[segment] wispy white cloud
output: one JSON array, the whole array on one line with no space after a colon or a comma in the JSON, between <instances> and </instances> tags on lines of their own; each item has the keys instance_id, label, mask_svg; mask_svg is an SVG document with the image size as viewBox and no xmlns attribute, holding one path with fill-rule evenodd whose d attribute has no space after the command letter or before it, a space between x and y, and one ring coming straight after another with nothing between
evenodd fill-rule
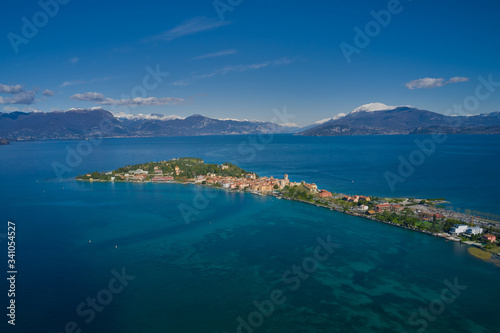
<instances>
[{"instance_id":1,"label":"wispy white cloud","mask_svg":"<svg viewBox=\"0 0 500 333\"><path fill-rule=\"evenodd\" d=\"M80 59L78 57L74 57L68 60L68 62L69 62L73 64L74 64L78 63Z\"/></svg>"},{"instance_id":2,"label":"wispy white cloud","mask_svg":"<svg viewBox=\"0 0 500 333\"><path fill-rule=\"evenodd\" d=\"M22 92L15 94L11 97L1 97L0 95L0 104L19 104L30 105L34 103L35 99L36 91L22 91Z\"/></svg>"},{"instance_id":3,"label":"wispy white cloud","mask_svg":"<svg viewBox=\"0 0 500 333\"><path fill-rule=\"evenodd\" d=\"M409 89L434 88L443 86L445 83L445 79L441 78L421 78L423 79L419 79L411 81L406 83L406 87Z\"/></svg>"},{"instance_id":4,"label":"wispy white cloud","mask_svg":"<svg viewBox=\"0 0 500 333\"><path fill-rule=\"evenodd\" d=\"M212 30L229 24L232 22L223 22L215 19L204 17L196 17L185 21L173 28L158 35L151 37L150 40L163 40L170 41L177 38L205 31Z\"/></svg>"},{"instance_id":5,"label":"wispy white cloud","mask_svg":"<svg viewBox=\"0 0 500 333\"><path fill-rule=\"evenodd\" d=\"M182 86L186 86L197 80L210 78L215 76L224 75L231 72L243 72L251 70L263 69L263 68L275 66L286 65L293 63L293 60L286 58L282 58L258 63L243 65L230 65L216 70L210 73L195 75L185 79L179 80L174 82L173 85Z\"/></svg>"},{"instance_id":6,"label":"wispy white cloud","mask_svg":"<svg viewBox=\"0 0 500 333\"><path fill-rule=\"evenodd\" d=\"M463 77L454 77L449 80L448 80L447 84L454 83L462 82L466 82L469 81L469 78Z\"/></svg>"},{"instance_id":7,"label":"wispy white cloud","mask_svg":"<svg viewBox=\"0 0 500 333\"><path fill-rule=\"evenodd\" d=\"M218 52L212 53L207 54L192 58L191 60L200 60L210 58L225 56L235 54L237 53L237 50L233 49L229 49L231 50L223 50Z\"/></svg>"},{"instance_id":8,"label":"wispy white cloud","mask_svg":"<svg viewBox=\"0 0 500 333\"><path fill-rule=\"evenodd\" d=\"M25 107L21 110L24 112L42 112L42 110L38 109L39 108L29 107Z\"/></svg>"},{"instance_id":9,"label":"wispy white cloud","mask_svg":"<svg viewBox=\"0 0 500 333\"><path fill-rule=\"evenodd\" d=\"M7 112L21 111L20 110L18 107L6 106L2 108L4 109L3 110Z\"/></svg>"},{"instance_id":10,"label":"wispy white cloud","mask_svg":"<svg viewBox=\"0 0 500 333\"><path fill-rule=\"evenodd\" d=\"M0 84L0 93L2 93L15 94L20 92L24 90L23 89L21 85L8 85Z\"/></svg>"},{"instance_id":11,"label":"wispy white cloud","mask_svg":"<svg viewBox=\"0 0 500 333\"><path fill-rule=\"evenodd\" d=\"M35 96L37 92L36 90L32 90L26 91L23 89L21 85L8 85L0 84L0 93L3 93L13 95L10 97L4 97L0 96L0 104L20 104L29 105L35 103Z\"/></svg>"},{"instance_id":12,"label":"wispy white cloud","mask_svg":"<svg viewBox=\"0 0 500 333\"><path fill-rule=\"evenodd\" d=\"M169 97L158 98L156 97L148 97L146 98L138 97L130 99L116 99L106 98L103 94L95 92L89 92L81 94L75 94L70 97L71 99L79 101L86 101L93 102L100 105L132 106L141 106L182 104L185 100L181 98Z\"/></svg>"},{"instance_id":13,"label":"wispy white cloud","mask_svg":"<svg viewBox=\"0 0 500 333\"><path fill-rule=\"evenodd\" d=\"M450 84L454 83L463 82L469 81L469 78L463 77L453 77L447 81L443 78L424 78L411 81L405 84L407 88L411 90L416 89L423 89L421 88L430 89L440 87Z\"/></svg>"},{"instance_id":14,"label":"wispy white cloud","mask_svg":"<svg viewBox=\"0 0 500 333\"><path fill-rule=\"evenodd\" d=\"M106 77L102 78L95 78L88 81L82 80L78 80L66 81L62 83L59 87L61 88L74 85L77 85L89 83L102 82L107 81L113 78L114 77Z\"/></svg>"},{"instance_id":15,"label":"wispy white cloud","mask_svg":"<svg viewBox=\"0 0 500 333\"><path fill-rule=\"evenodd\" d=\"M26 107L22 108L22 109L18 107L7 106L2 108L4 109L3 110L7 112L14 112L18 111L27 112L40 111L39 109L31 107Z\"/></svg>"},{"instance_id":16,"label":"wispy white cloud","mask_svg":"<svg viewBox=\"0 0 500 333\"><path fill-rule=\"evenodd\" d=\"M71 81L66 81L62 83L59 87L65 87L73 85L83 84L87 82L85 81L78 80L75 80Z\"/></svg>"},{"instance_id":17,"label":"wispy white cloud","mask_svg":"<svg viewBox=\"0 0 500 333\"><path fill-rule=\"evenodd\" d=\"M53 90L45 89L47 90L45 90L41 93L45 96L50 97L55 95L53 94L55 94Z\"/></svg>"}]
</instances>

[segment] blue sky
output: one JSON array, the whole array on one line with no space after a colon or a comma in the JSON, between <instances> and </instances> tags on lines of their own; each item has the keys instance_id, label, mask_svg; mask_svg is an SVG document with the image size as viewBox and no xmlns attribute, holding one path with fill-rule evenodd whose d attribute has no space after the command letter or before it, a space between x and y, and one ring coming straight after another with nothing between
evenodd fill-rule
<instances>
[{"instance_id":1,"label":"blue sky","mask_svg":"<svg viewBox=\"0 0 500 333\"><path fill-rule=\"evenodd\" d=\"M496 1L456 1L404 0L400 2L364 0L354 2L320 1L237 1L219 0L219 13L214 7L213 1L114 1L46 0L51 15L45 14L37 1L19 1L2 3L0 41L0 111L33 110L51 111L101 106L114 112L175 114L181 116L201 114L211 117L268 120L273 118L273 109L287 107L288 113L295 115L293 122L303 125L349 111L362 104L380 102L390 105L409 105L442 113L474 93L480 75L500 82L500 43L498 23L500 4ZM392 13L390 22L370 32L369 42L355 44L355 26L366 34L366 25L376 21L371 11ZM500 111L500 89L497 90L472 113ZM340 45L358 47L347 62ZM28 30L32 23L37 31ZM150 73L159 71L155 78Z\"/></svg>"}]
</instances>

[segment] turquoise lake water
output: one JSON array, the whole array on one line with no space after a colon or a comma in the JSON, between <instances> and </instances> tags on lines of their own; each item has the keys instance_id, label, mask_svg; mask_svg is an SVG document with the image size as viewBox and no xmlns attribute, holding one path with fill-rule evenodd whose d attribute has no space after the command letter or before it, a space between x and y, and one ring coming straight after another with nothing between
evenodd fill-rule
<instances>
[{"instance_id":1,"label":"turquoise lake water","mask_svg":"<svg viewBox=\"0 0 500 333\"><path fill-rule=\"evenodd\" d=\"M500 215L500 176L500 136L451 136L436 148L415 171L392 191L384 176L385 171L397 172L399 155L407 159L416 148L414 139L425 140L425 136L387 136L315 138L280 135L272 137L242 136L218 137L105 139L87 155L69 165L65 162L68 151L77 150L79 141L18 142L0 148L0 167L1 233L7 232L7 219L16 220L17 243L16 328L7 327L5 314L0 325L10 332L108 332L478 332L500 332L500 267L479 260L469 255L465 246L426 235L296 202L223 191L207 191L195 186L175 184L120 184L76 182L73 176L90 171L112 170L124 165L189 156L216 163L231 161L248 170L279 177L288 172L291 180L305 180L335 192L383 196L444 197L455 207ZM109 283L123 269L129 277L121 291L112 294ZM334 243L331 254L320 246L323 261L313 260L321 242ZM53 167L54 161L68 167L59 179ZM273 311L259 310L260 304L266 308L280 291L279 304L273 304ZM98 296L105 305L99 305L92 311L87 301ZM7 260L6 238L0 238L1 258ZM179 207L190 207L194 213L186 220ZM459 285L454 294L450 288L450 283ZM294 267L303 267L300 274L293 272ZM6 306L7 298L2 290L2 302ZM111 289L117 289L120 283L116 280ZM9 289L4 280L1 289Z\"/></svg>"}]
</instances>

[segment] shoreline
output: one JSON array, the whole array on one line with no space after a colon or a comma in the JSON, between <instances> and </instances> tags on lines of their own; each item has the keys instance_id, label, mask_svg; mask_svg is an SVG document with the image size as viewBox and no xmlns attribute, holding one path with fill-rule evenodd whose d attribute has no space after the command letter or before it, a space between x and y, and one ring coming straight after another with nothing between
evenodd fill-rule
<instances>
[{"instance_id":1,"label":"shoreline","mask_svg":"<svg viewBox=\"0 0 500 333\"><path fill-rule=\"evenodd\" d=\"M446 233L434 233L430 231L420 229L415 227L411 227L379 219L375 217L355 212L342 210L332 206L327 206L312 202L300 199L287 197L282 196L280 193L261 193L252 191L229 189L218 187L192 183L175 181L159 182L146 181L140 182L121 181L97 180L75 179L78 181L91 182L112 183L151 184L172 184L196 186L205 187L225 191L224 192L249 194L259 196L268 196L285 200L299 202L343 214L361 218L397 227L411 231L417 232L431 236L445 239L445 241L452 241L469 246L470 247L477 248L491 254L491 259L485 261L500 260L500 255L497 253L486 251L481 244L475 243L468 241L463 241L459 238ZM448 203L448 201L442 200L437 203Z\"/></svg>"},{"instance_id":2,"label":"shoreline","mask_svg":"<svg viewBox=\"0 0 500 333\"><path fill-rule=\"evenodd\" d=\"M500 256L500 245L496 240L500 235L500 223L493 214L485 213L488 218L473 214L471 210L454 210L444 207L449 203L444 197L432 198L382 197L359 195L347 195L340 193L332 193L325 189L321 189L314 183L299 182L291 181L286 173L282 179L264 176L243 169L234 164L226 162L221 164L205 163L202 159L194 157L182 157L169 160L124 166L110 172L92 172L77 176L76 181L145 184L169 184L192 185L222 190L235 193L248 193L261 196L271 196L275 198L301 202L352 216L387 224L456 242L483 249L496 256Z\"/></svg>"},{"instance_id":3,"label":"shoreline","mask_svg":"<svg viewBox=\"0 0 500 333\"><path fill-rule=\"evenodd\" d=\"M12 138L6 139L11 143L35 142L40 141L40 142L47 141L83 141L95 138L100 139L132 139L176 138L195 138L228 136L230 137L241 136L258 135L259 133L249 134L208 134L192 135L166 136L168 135L160 136L156 135L150 136L101 136L90 137L68 138L31 138L27 139L23 138ZM419 137L429 135L429 133L413 133L401 134L403 133L395 134L370 134L332 135L317 136L311 135L310 136L300 135L296 133L272 133L272 135L277 136L281 135L286 136L296 136L320 138L347 137L359 137L374 136L378 137L383 136L417 136ZM452 136L496 136L494 135L500 136L500 133L451 133L445 135Z\"/></svg>"}]
</instances>

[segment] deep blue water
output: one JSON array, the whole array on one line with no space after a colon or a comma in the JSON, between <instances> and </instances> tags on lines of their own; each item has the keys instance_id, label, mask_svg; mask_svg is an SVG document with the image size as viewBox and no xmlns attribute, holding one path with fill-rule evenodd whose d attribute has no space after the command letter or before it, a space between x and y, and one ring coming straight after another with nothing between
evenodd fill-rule
<instances>
[{"instance_id":1,"label":"deep blue water","mask_svg":"<svg viewBox=\"0 0 500 333\"><path fill-rule=\"evenodd\" d=\"M497 170L500 163L500 136L451 136L436 148L415 171L392 191L383 175L387 171L397 173L399 155L408 158L417 147L413 141L429 137L389 136L311 138L283 135L271 137L243 136L213 137L106 139L69 167L65 160L69 151L77 149L79 141L18 142L0 148L0 201L0 233L6 233L8 218L17 222L17 325L8 332L64 332L68 322L75 322L83 332L237 332L239 318L260 320L254 332L413 332L425 328L427 332L499 332L500 267L469 256L465 247L426 235L300 203L221 191L201 192L199 187L173 184L108 184L75 182L73 176L89 171L111 170L124 165L184 156L202 157L206 162L232 162L263 175L281 176L287 172L292 180L306 180L336 192L385 196L444 197L455 207L500 214L500 178ZM283 276L295 265L311 262L319 238L335 242L335 250L301 279L283 281ZM267 304L273 290L282 290L281 301L269 316L250 316L257 309L254 302ZM81 317L76 311L79 305L98 294L105 303L88 324L89 312ZM122 291L115 294L106 292L114 270L135 276ZM446 304L439 300L447 283L454 280L467 287ZM55 162L68 167L60 180L52 167ZM178 207L189 207L197 211L186 221ZM0 237L1 258L6 262L6 241ZM428 318L417 312L430 306ZM7 318L2 312L2 328ZM2 290L3 307L7 298Z\"/></svg>"}]
</instances>

